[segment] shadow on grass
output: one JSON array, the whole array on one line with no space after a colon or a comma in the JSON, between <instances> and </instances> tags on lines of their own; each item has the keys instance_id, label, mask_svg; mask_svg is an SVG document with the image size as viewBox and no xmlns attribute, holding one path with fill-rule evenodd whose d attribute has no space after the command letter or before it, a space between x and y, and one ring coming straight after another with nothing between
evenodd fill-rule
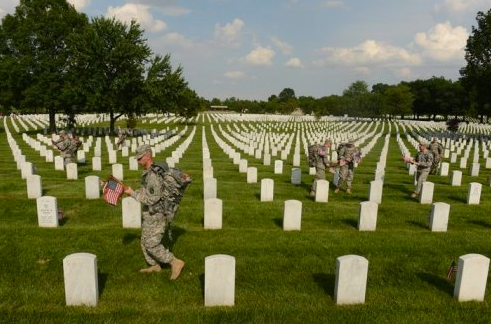
<instances>
[{"instance_id":1,"label":"shadow on grass","mask_svg":"<svg viewBox=\"0 0 491 324\"><path fill-rule=\"evenodd\" d=\"M106 273L100 273L99 271L98 276L98 283L99 297L101 297L103 292L105 288L106 283L108 278L108 274Z\"/></svg>"},{"instance_id":2,"label":"shadow on grass","mask_svg":"<svg viewBox=\"0 0 491 324\"><path fill-rule=\"evenodd\" d=\"M323 289L326 294L330 296L334 301L334 293L335 279L335 275L333 274L319 273L315 273L312 275L315 282Z\"/></svg>"},{"instance_id":3,"label":"shadow on grass","mask_svg":"<svg viewBox=\"0 0 491 324\"><path fill-rule=\"evenodd\" d=\"M164 234L164 237L162 241L162 244L170 250L172 250L173 246L175 245L179 238L179 237L185 233L185 229L178 227L174 227L173 226L171 235L172 239L169 236L169 232L166 230Z\"/></svg>"},{"instance_id":4,"label":"shadow on grass","mask_svg":"<svg viewBox=\"0 0 491 324\"><path fill-rule=\"evenodd\" d=\"M417 227L424 229L428 229L429 225L424 222L415 221L411 220L412 221L407 221L408 224L411 224Z\"/></svg>"},{"instance_id":5,"label":"shadow on grass","mask_svg":"<svg viewBox=\"0 0 491 324\"><path fill-rule=\"evenodd\" d=\"M199 275L200 286L202 291L201 297L202 296L204 302L205 294L205 274L203 273Z\"/></svg>"},{"instance_id":6,"label":"shadow on grass","mask_svg":"<svg viewBox=\"0 0 491 324\"><path fill-rule=\"evenodd\" d=\"M439 290L449 294L449 295L453 296L453 294L454 286L444 278L427 272L420 272L419 274L418 272L418 277L425 282L435 287Z\"/></svg>"},{"instance_id":7,"label":"shadow on grass","mask_svg":"<svg viewBox=\"0 0 491 324\"><path fill-rule=\"evenodd\" d=\"M132 233L128 233L124 235L122 240L124 245L128 245L131 244L134 240L139 239L140 239L140 236Z\"/></svg>"},{"instance_id":8,"label":"shadow on grass","mask_svg":"<svg viewBox=\"0 0 491 324\"><path fill-rule=\"evenodd\" d=\"M283 219L281 218L274 218L273 221L277 227L281 228L282 230L283 226Z\"/></svg>"},{"instance_id":9,"label":"shadow on grass","mask_svg":"<svg viewBox=\"0 0 491 324\"><path fill-rule=\"evenodd\" d=\"M352 219L343 219L342 222L353 228L358 229L358 220Z\"/></svg>"},{"instance_id":10,"label":"shadow on grass","mask_svg":"<svg viewBox=\"0 0 491 324\"><path fill-rule=\"evenodd\" d=\"M491 224L487 222L480 220L472 220L468 222L475 225L483 226L482 227L490 229L491 228Z\"/></svg>"},{"instance_id":11,"label":"shadow on grass","mask_svg":"<svg viewBox=\"0 0 491 324\"><path fill-rule=\"evenodd\" d=\"M447 197L447 199L460 203L466 204L467 202L466 198L461 197L463 196L457 195L451 195Z\"/></svg>"},{"instance_id":12,"label":"shadow on grass","mask_svg":"<svg viewBox=\"0 0 491 324\"><path fill-rule=\"evenodd\" d=\"M69 218L69 217L64 216L60 221L59 219L59 226L63 226L64 225L68 222Z\"/></svg>"}]
</instances>

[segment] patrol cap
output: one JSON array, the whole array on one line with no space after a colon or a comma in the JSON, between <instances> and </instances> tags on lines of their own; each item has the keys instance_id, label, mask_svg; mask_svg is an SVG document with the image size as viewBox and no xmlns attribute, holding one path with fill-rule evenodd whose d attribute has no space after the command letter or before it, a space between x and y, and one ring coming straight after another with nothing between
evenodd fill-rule
<instances>
[{"instance_id":1,"label":"patrol cap","mask_svg":"<svg viewBox=\"0 0 491 324\"><path fill-rule=\"evenodd\" d=\"M65 130L61 130L59 133L59 135L66 135L67 134Z\"/></svg>"},{"instance_id":2,"label":"patrol cap","mask_svg":"<svg viewBox=\"0 0 491 324\"><path fill-rule=\"evenodd\" d=\"M147 153L152 153L151 145L145 144L138 147L135 152L135 157L137 160L144 156Z\"/></svg>"},{"instance_id":3,"label":"patrol cap","mask_svg":"<svg viewBox=\"0 0 491 324\"><path fill-rule=\"evenodd\" d=\"M428 143L426 141L422 141L418 144L421 146L428 146Z\"/></svg>"},{"instance_id":4,"label":"patrol cap","mask_svg":"<svg viewBox=\"0 0 491 324\"><path fill-rule=\"evenodd\" d=\"M350 138L352 139L349 139L348 143L350 144L354 144L355 143L354 139Z\"/></svg>"}]
</instances>

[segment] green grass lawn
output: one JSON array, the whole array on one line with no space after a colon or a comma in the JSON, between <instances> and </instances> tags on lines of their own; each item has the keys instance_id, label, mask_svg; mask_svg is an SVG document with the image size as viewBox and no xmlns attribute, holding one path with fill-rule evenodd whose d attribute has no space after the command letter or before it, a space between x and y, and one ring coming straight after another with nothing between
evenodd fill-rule
<instances>
[{"instance_id":1,"label":"green grass lawn","mask_svg":"<svg viewBox=\"0 0 491 324\"><path fill-rule=\"evenodd\" d=\"M138 272L145 264L140 248L140 229L122 229L121 204L113 208L100 200L85 200L84 177L90 175L107 176L111 169L106 156L102 158L104 171L91 171L92 150L86 154L87 164L79 164L79 179L68 181L63 171L54 171L54 163L47 163L7 124L27 160L35 164L42 179L44 195L54 196L65 213L65 219L58 228L38 228L35 199L27 199L26 185L15 165L2 122L0 137L0 204L0 323L419 323L491 323L489 282L484 302L458 302L453 297L454 284L446 281L446 272L452 260L464 254L475 253L491 256L491 193L482 157L480 176L471 178L464 169L461 187L450 187L450 177L433 175L428 179L436 184L433 202L445 202L451 205L448 232L432 233L428 228L431 205L422 205L410 197L413 188L412 180L400 158L401 154L396 142L394 123L390 140L382 202L378 210L377 231L360 233L357 229L359 203L368 200L369 187L385 140L383 135L355 171L352 196L330 190L328 203L317 203L308 195L313 176L309 176L306 158L302 157L302 182L299 186L290 183L294 142L282 175L273 174L275 157L271 166L264 166L261 161L240 152L258 171L258 184L246 184L246 177L214 141L208 119L204 125L199 118L194 139L178 165L194 178L181 205L174 227L175 242L170 245L176 256L186 261L186 266L178 281L169 281L170 267L160 273L144 274ZM97 255L100 297L97 307L66 307L63 280L63 258L78 251ZM204 307L204 258L214 254L227 254L236 257L235 307ZM365 304L338 307L334 302L336 257L355 253L368 259L369 267ZM203 230L202 131L203 124L218 185L218 198L223 199L223 230ZM303 209L301 231L282 231L284 200L301 200ZM480 205L465 205L468 182L481 182L483 186ZM274 202L260 202L260 182L263 177L275 180ZM128 159L118 154L118 162L123 163L126 183L138 189L141 171L128 171ZM164 160L186 137L156 156L156 160ZM238 129L243 126L263 129L261 123L235 123ZM236 131L232 122L221 125L229 133L227 126ZM145 123L147 129L160 128L157 124ZM271 130L280 132L282 126L277 123ZM458 170L458 163L450 165L450 170ZM334 123L329 130L338 131L338 125ZM189 125L185 136L190 134L194 125ZM170 126L184 129L184 125L176 124ZM218 122L212 125L218 134ZM36 130L27 133L35 138ZM402 135L407 147L412 148Z\"/></svg>"}]
</instances>

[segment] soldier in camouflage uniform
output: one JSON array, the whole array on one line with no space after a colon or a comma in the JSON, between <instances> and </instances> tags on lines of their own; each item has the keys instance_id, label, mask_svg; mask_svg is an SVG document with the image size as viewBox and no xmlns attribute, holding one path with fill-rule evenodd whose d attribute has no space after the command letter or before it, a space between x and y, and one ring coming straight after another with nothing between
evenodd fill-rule
<instances>
[{"instance_id":1,"label":"soldier in camouflage uniform","mask_svg":"<svg viewBox=\"0 0 491 324\"><path fill-rule=\"evenodd\" d=\"M55 148L56 148L60 151L60 155L64 160L64 164L65 166L70 163L72 162L72 149L71 151L72 142L68 136L68 134L63 130L61 130L59 135L60 135L59 139L56 141L52 141L53 144Z\"/></svg>"},{"instance_id":2,"label":"soldier in camouflage uniform","mask_svg":"<svg viewBox=\"0 0 491 324\"><path fill-rule=\"evenodd\" d=\"M316 194L317 182L319 180L325 180L325 173L326 167L329 167L331 171L330 162L328 158L328 149L331 149L332 144L330 140L326 140L323 144L315 144L309 148L313 153L315 157L315 161L313 163L316 169L316 176L312 184L311 189L310 195L314 198Z\"/></svg>"},{"instance_id":3,"label":"soldier in camouflage uniform","mask_svg":"<svg viewBox=\"0 0 491 324\"><path fill-rule=\"evenodd\" d=\"M141 246L146 261L150 266L139 271L144 272L159 272L161 269L161 264L166 263L170 264L172 271L170 279L174 280L178 278L185 264L182 260L178 259L165 247L160 243L163 237L167 226L174 216L179 203L172 200L173 195L171 182L176 180L169 174L162 176L159 169L160 167L155 164L152 158L152 151L150 145L143 145L137 148L135 157L140 165L145 169L142 174L142 188L134 191L131 187L125 187L125 193L130 195L136 200L143 204L142 223Z\"/></svg>"},{"instance_id":4,"label":"soldier in camouflage uniform","mask_svg":"<svg viewBox=\"0 0 491 324\"><path fill-rule=\"evenodd\" d=\"M417 182L415 190L411 196L414 198L419 196L422 188L423 182L426 181L431 169L433 162L433 154L427 147L428 145L424 142L419 143L419 150L418 152L411 162L412 164L416 165L417 169L416 176Z\"/></svg>"},{"instance_id":5,"label":"soldier in camouflage uniform","mask_svg":"<svg viewBox=\"0 0 491 324\"><path fill-rule=\"evenodd\" d=\"M351 189L354 173L354 163L359 163L361 156L359 150L355 145L353 140L350 140L349 142L341 147L338 154L338 163L340 167L339 175L339 179L336 188L334 192L337 193L341 190L340 189L344 182L346 183L346 193L351 195Z\"/></svg>"},{"instance_id":6,"label":"soldier in camouflage uniform","mask_svg":"<svg viewBox=\"0 0 491 324\"><path fill-rule=\"evenodd\" d=\"M441 160L443 155L443 148L436 137L435 136L429 146L429 150L432 152L433 156L433 161L430 172L432 174L436 174L438 170L440 167Z\"/></svg>"}]
</instances>

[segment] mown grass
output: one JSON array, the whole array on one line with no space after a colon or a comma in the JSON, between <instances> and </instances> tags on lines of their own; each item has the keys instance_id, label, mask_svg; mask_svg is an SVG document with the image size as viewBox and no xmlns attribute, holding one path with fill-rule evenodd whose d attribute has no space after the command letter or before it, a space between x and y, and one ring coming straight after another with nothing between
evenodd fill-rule
<instances>
[{"instance_id":1,"label":"mown grass","mask_svg":"<svg viewBox=\"0 0 491 324\"><path fill-rule=\"evenodd\" d=\"M451 204L449 230L444 233L431 233L428 228L429 205L421 205L409 196L413 189L412 181L400 159L400 153L393 133L390 141L382 203L379 208L376 232L358 232L357 227L359 203L368 199L368 191L383 144L383 136L356 170L352 196L329 193L329 203L316 203L308 196L312 177L307 174L306 160L302 161L302 185L290 184L291 154L281 175L273 175L273 166L263 166L260 160L248 157L249 165L258 167L258 178L272 178L275 182L275 198L273 202L259 202L260 184L246 184L246 178L219 147L213 138L207 123L206 136L218 185L218 197L223 200L223 230L203 230L201 123L198 123L195 138L178 165L191 174L194 181L186 193L175 222L173 252L186 261L186 268L177 282L169 281L170 269L158 274L142 274L137 271L145 265L139 246L140 230L122 228L121 206L111 207L98 200L85 200L84 176L94 174L103 177L110 173L110 167L103 157L103 172L93 172L90 166L91 151L86 157L88 164L79 165L79 181L66 181L64 172L58 171L25 144L20 135L13 135L29 161L35 163L42 178L44 195L56 196L67 217L59 227L54 229L38 228L35 200L27 199L26 186L15 166L3 130L0 136L0 188L2 209L0 216L0 323L336 323L489 323L489 283L484 302L460 303L453 299L453 284L445 280L446 271L452 260L470 252L491 256L490 190L486 180L489 172L482 167L479 177L469 177L465 171L461 188L449 186L449 177L429 176L435 184L434 200ZM97 254L100 297L97 307L65 307L62 260L66 256L77 251ZM204 307L204 257L213 254L229 254L236 258L235 307ZM334 290L336 257L357 253L370 261L365 305L337 306L334 302ZM282 231L284 200L299 199L303 203L302 230L295 232ZM484 183L480 205L465 205L467 186L470 181ZM137 188L141 171L128 171L127 159L118 155L118 161L124 164L125 182ZM159 154L156 159L164 159L181 141ZM149 129L160 127L146 123ZM451 170L458 169L458 165L451 165Z\"/></svg>"}]
</instances>

